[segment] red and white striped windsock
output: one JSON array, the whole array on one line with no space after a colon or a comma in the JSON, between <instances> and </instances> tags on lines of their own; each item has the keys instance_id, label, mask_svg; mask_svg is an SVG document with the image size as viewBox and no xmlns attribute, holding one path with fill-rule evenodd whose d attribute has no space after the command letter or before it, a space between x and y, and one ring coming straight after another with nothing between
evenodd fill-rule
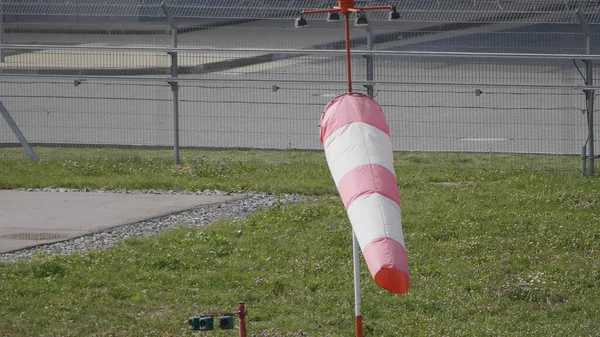
<instances>
[{"instance_id":1,"label":"red and white striped windsock","mask_svg":"<svg viewBox=\"0 0 600 337\"><path fill-rule=\"evenodd\" d=\"M400 200L394 171L392 146L389 128L382 110L378 103L366 95L355 93L346 93L335 98L327 105L321 117L320 126L320 135L330 170L346 209L352 226L371 274L376 283L388 291L395 293L404 293L408 291L409 283L409 272L401 222Z\"/></svg>"}]
</instances>

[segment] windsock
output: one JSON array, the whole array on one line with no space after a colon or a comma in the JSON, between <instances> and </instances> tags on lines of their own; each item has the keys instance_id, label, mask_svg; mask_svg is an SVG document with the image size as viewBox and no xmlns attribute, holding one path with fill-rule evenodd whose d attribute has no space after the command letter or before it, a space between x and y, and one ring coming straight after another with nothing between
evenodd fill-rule
<instances>
[{"instance_id":1,"label":"windsock","mask_svg":"<svg viewBox=\"0 0 600 337\"><path fill-rule=\"evenodd\" d=\"M390 131L381 107L370 97L357 93L347 93L334 98L324 109L320 123L320 138L324 148L329 168L345 207L354 232L373 279L380 286L393 293L406 293L409 287L409 272L401 222L400 200L393 165L393 155Z\"/></svg>"}]
</instances>

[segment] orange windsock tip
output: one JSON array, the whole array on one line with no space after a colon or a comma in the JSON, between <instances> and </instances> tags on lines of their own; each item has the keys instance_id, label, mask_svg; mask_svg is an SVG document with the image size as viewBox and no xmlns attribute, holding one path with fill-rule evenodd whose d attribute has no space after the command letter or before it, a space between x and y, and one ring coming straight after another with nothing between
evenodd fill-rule
<instances>
[{"instance_id":1,"label":"orange windsock tip","mask_svg":"<svg viewBox=\"0 0 600 337\"><path fill-rule=\"evenodd\" d=\"M374 279L377 284L383 288L393 293L402 294L407 292L409 288L409 277L407 274L400 271L394 268L381 268L375 275Z\"/></svg>"},{"instance_id":2,"label":"orange windsock tip","mask_svg":"<svg viewBox=\"0 0 600 337\"><path fill-rule=\"evenodd\" d=\"M399 294L405 293L408 291L410 280L406 250L400 242L390 238L379 238L371 242L362 250L368 267L375 282L383 288L391 292Z\"/></svg>"}]
</instances>

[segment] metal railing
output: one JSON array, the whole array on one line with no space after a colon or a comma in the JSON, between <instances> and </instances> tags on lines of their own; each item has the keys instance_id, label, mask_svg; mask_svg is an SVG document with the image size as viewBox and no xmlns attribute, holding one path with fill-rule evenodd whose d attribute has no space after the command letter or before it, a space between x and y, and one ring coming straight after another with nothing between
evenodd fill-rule
<instances>
[{"instance_id":1,"label":"metal railing","mask_svg":"<svg viewBox=\"0 0 600 337\"><path fill-rule=\"evenodd\" d=\"M25 136L36 145L173 147L173 162L180 163L180 147L234 147L320 149L315 126L321 108L334 96L344 91L343 47L335 28L318 27L301 35L280 24L251 23L238 27L219 27L228 19L275 19L293 17L301 7L329 7L333 1L209 1L192 4L179 0L117 1L79 0L75 1L49 0L41 1L8 1L0 5L0 25L24 15L37 17L35 25L11 25L9 38L4 37L5 26L0 27L0 81L3 118L32 159L38 159ZM597 55L592 55L593 33L588 24L600 23L600 8L596 2L584 0L470 1L442 1L384 2L399 7L403 23L390 26L382 23L352 32L354 82L368 95L375 96L388 113L396 151L455 151L575 154L581 146L582 172L594 172L594 104ZM102 16L153 20L152 26L135 23L119 29L124 38L92 33L111 33L115 26L63 26L72 34L47 34L36 41L35 34L51 32L39 26L40 17L102 21ZM527 23L580 24L580 32L553 33L549 44L548 34L518 30ZM1 123L0 145L11 146L16 140ZM491 52L495 50L525 52L508 54ZM377 22L383 18L376 15L369 18ZM197 47L200 41L213 47ZM255 34L241 34L250 28Z\"/></svg>"},{"instance_id":2,"label":"metal railing","mask_svg":"<svg viewBox=\"0 0 600 337\"><path fill-rule=\"evenodd\" d=\"M320 149L317 126L320 113L327 102L344 91L342 52L335 50L234 48L65 46L50 45L3 45L5 49L15 51L2 66L0 74L1 102L32 145L96 147L100 146L133 147L173 147L174 162L179 162L179 147L220 148ZM593 99L600 88L587 81L586 75L598 76L599 55L563 54L526 54L382 51L363 49L354 51L354 81L359 90L375 96L388 116L395 151L537 153L581 155L583 172L593 173L594 143ZM0 123L0 144L13 147L17 140L7 127Z\"/></svg>"}]
</instances>

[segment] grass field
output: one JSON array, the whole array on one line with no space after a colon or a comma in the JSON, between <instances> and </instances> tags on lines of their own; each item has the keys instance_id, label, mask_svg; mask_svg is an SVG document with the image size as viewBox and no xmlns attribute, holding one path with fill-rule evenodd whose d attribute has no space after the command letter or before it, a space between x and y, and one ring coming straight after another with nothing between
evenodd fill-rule
<instances>
[{"instance_id":1,"label":"grass field","mask_svg":"<svg viewBox=\"0 0 600 337\"><path fill-rule=\"evenodd\" d=\"M312 197L299 204L277 205L238 221L224 220L203 228L182 227L153 236L128 240L115 248L81 255L39 255L30 261L0 264L0 336L237 336L237 331L192 332L187 329L187 317L203 312L232 311L242 299L249 307L248 330L258 336L296 336L301 329L307 336L353 336L353 305L350 225L332 182L322 153L293 151L189 151L181 166L172 166L167 159L154 160L142 153L138 159L104 159L102 154L93 159L52 159L36 163L4 156L0 160L0 188L45 187L156 189L197 189L248 190L301 193ZM403 212L403 224L411 271L411 287L408 294L394 295L375 286L363 262L362 266L365 336L596 336L600 335L600 183L597 177L582 177L576 172L538 171L529 167L563 166L574 157L499 155L397 153L395 160ZM512 170L497 169L510 160Z\"/></svg>"}]
</instances>

